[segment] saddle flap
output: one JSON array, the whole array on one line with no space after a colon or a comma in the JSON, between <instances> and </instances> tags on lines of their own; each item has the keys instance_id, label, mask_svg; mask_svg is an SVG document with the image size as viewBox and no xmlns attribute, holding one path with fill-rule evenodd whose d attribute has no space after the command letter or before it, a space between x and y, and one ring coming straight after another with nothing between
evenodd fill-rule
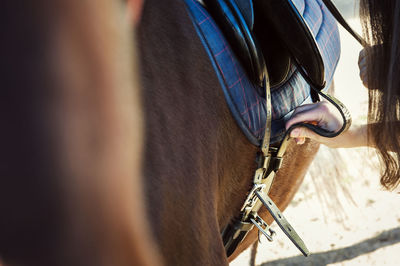
<instances>
[{"instance_id":1,"label":"saddle flap","mask_svg":"<svg viewBox=\"0 0 400 266\"><path fill-rule=\"evenodd\" d=\"M292 64L291 59L291 55L287 48L283 43L283 39L280 39L279 34L275 29L274 25L270 23L265 23L265 19L262 14L256 13L254 25L254 35L259 43L263 54L265 59L265 62L269 77L271 89L278 87L285 83L288 79Z\"/></svg>"},{"instance_id":2,"label":"saddle flap","mask_svg":"<svg viewBox=\"0 0 400 266\"><path fill-rule=\"evenodd\" d=\"M261 87L265 69L267 69L271 88L278 87L289 79L293 61L309 84L319 89L323 88L325 84L325 73L323 60L313 33L309 28L303 17L291 0L204 0L210 12L221 28L237 56L240 60L252 80ZM261 90L259 95L264 95Z\"/></svg>"},{"instance_id":3,"label":"saddle flap","mask_svg":"<svg viewBox=\"0 0 400 266\"><path fill-rule=\"evenodd\" d=\"M278 42L285 46L292 56L299 69L310 84L317 88L322 89L325 84L325 80L324 65L320 50L314 36L308 26L303 17L299 12L294 4L291 0L254 0L254 7L256 20L256 24L267 25L272 25L274 31L278 37ZM256 37L263 36L262 29L256 34ZM275 58L271 60L277 61Z\"/></svg>"}]
</instances>

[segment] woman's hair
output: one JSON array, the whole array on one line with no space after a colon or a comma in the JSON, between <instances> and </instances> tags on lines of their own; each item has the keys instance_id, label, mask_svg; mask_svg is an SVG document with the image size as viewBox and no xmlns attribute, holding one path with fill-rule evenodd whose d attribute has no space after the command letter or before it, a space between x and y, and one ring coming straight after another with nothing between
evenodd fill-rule
<instances>
[{"instance_id":1,"label":"woman's hair","mask_svg":"<svg viewBox=\"0 0 400 266\"><path fill-rule=\"evenodd\" d=\"M400 143L399 139L400 129L400 107L399 103L400 91L400 0L361 0L361 6L360 13L363 23L363 27L364 33L371 48L366 49L367 55L366 57L368 69L369 101L369 109L368 120L369 126L369 138L376 146L380 157L383 162L384 166L381 179L381 184L389 190L394 188L399 184L400 178Z\"/></svg>"}]
</instances>

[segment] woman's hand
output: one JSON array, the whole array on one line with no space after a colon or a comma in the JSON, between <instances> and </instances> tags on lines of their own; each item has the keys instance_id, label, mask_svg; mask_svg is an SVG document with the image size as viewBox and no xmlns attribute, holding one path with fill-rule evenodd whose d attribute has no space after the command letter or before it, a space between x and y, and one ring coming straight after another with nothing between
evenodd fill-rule
<instances>
[{"instance_id":1,"label":"woman's hand","mask_svg":"<svg viewBox=\"0 0 400 266\"><path fill-rule=\"evenodd\" d=\"M336 132L341 129L343 122L342 118L338 110L333 106L327 102L319 102L317 103L304 105L297 108L290 119L286 124L286 129L289 129L293 125L301 122L316 123L316 125L332 132ZM363 146L367 145L367 125L357 126L352 125L349 130L342 133L338 137L330 138L322 137L309 129L304 127L299 127L292 130L290 137L294 138L297 144L303 144L306 138L309 138L333 148L345 148Z\"/></svg>"}]
</instances>

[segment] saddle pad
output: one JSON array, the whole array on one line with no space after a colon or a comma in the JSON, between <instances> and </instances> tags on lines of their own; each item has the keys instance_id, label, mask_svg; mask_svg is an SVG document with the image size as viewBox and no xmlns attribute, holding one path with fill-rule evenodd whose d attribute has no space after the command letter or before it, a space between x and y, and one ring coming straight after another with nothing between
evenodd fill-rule
<instances>
[{"instance_id":1,"label":"saddle pad","mask_svg":"<svg viewBox=\"0 0 400 266\"><path fill-rule=\"evenodd\" d=\"M260 146L265 128L266 115L265 100L257 93L259 89L250 80L215 22L204 7L197 0L185 0L190 15L199 37L209 56L220 83L228 105L237 123L252 144ZM340 40L337 25L335 20L321 0L293 0L296 6L305 19L316 38L324 61L326 88L331 86L333 77L340 55ZM295 107L311 102L310 87L297 70L293 67L290 77L286 83L271 92L272 112L272 126L271 143L280 142L285 132L285 124Z\"/></svg>"}]
</instances>

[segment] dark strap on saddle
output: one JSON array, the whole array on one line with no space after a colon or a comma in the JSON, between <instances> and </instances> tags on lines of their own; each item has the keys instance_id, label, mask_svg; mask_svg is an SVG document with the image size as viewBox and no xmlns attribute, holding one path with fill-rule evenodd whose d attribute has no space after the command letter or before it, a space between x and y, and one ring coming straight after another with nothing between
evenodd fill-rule
<instances>
[{"instance_id":1,"label":"dark strap on saddle","mask_svg":"<svg viewBox=\"0 0 400 266\"><path fill-rule=\"evenodd\" d=\"M204 0L208 11L210 12L234 50L236 55L244 66L251 80L260 87L262 87L265 78L266 68L264 57L260 48L256 40L253 36L252 30L253 16L252 10L246 10L252 6L252 1L242 1L249 4L242 4L239 6L235 0ZM241 12L245 9L245 13ZM262 94L264 92L258 92Z\"/></svg>"},{"instance_id":2,"label":"dark strap on saddle","mask_svg":"<svg viewBox=\"0 0 400 266\"><path fill-rule=\"evenodd\" d=\"M336 7L331 1L332 0L322 0L326 6L338 22L364 47L365 47L367 46L367 42L357 33L356 33L346 21L343 17L340 12Z\"/></svg>"}]
</instances>

